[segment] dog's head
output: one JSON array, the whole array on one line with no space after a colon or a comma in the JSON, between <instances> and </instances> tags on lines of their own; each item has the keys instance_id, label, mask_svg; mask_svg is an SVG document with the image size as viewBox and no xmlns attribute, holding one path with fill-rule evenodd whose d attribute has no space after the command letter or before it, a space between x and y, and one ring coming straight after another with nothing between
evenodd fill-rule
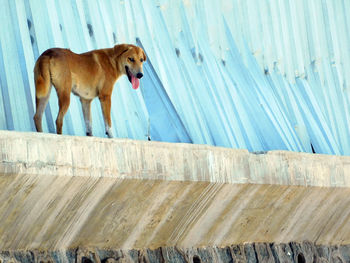
<instances>
[{"instance_id":1,"label":"dog's head","mask_svg":"<svg viewBox=\"0 0 350 263\"><path fill-rule=\"evenodd\" d=\"M114 50L116 57L116 61L119 68L123 74L126 74L134 89L137 89L139 86L139 79L143 77L143 71L142 67L145 60L146 62L146 56L142 48L133 45L127 44L122 44L114 46Z\"/></svg>"}]
</instances>

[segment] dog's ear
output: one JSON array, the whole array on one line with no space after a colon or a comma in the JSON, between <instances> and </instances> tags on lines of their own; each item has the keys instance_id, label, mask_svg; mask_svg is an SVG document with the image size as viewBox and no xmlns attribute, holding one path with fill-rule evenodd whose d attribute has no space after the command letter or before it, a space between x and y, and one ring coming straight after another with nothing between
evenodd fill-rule
<instances>
[{"instance_id":1,"label":"dog's ear","mask_svg":"<svg viewBox=\"0 0 350 263\"><path fill-rule=\"evenodd\" d=\"M146 55L143 49L141 49L143 54L143 61L146 61L147 59Z\"/></svg>"},{"instance_id":2,"label":"dog's ear","mask_svg":"<svg viewBox=\"0 0 350 263\"><path fill-rule=\"evenodd\" d=\"M120 45L115 45L114 47L114 51L117 58L118 57L127 51L131 48L130 45L126 44L118 44Z\"/></svg>"}]
</instances>

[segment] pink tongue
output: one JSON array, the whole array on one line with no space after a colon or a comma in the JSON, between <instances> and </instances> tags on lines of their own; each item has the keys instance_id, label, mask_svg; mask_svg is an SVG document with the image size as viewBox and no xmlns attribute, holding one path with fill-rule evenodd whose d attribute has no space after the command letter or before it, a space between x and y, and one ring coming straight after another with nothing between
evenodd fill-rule
<instances>
[{"instance_id":1,"label":"pink tongue","mask_svg":"<svg viewBox=\"0 0 350 263\"><path fill-rule=\"evenodd\" d=\"M139 79L133 76L132 77L132 88L136 90L137 89L139 88Z\"/></svg>"}]
</instances>

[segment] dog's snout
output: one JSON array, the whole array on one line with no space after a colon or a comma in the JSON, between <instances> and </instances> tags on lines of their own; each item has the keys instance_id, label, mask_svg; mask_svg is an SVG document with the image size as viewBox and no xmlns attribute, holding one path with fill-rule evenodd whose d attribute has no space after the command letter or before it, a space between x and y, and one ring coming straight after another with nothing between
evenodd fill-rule
<instances>
[{"instance_id":1,"label":"dog's snout","mask_svg":"<svg viewBox=\"0 0 350 263\"><path fill-rule=\"evenodd\" d=\"M136 77L140 79L143 77L143 73L139 72L140 73L137 73Z\"/></svg>"}]
</instances>

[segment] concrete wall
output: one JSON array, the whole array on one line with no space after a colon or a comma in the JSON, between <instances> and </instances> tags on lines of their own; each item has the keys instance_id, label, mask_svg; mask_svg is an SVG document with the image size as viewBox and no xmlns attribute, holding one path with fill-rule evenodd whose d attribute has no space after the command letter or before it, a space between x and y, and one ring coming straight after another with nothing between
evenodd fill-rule
<instances>
[{"instance_id":1,"label":"concrete wall","mask_svg":"<svg viewBox=\"0 0 350 263\"><path fill-rule=\"evenodd\" d=\"M66 136L0 131L0 251L0 260L14 260L26 262L45 260L60 261L82 260L83 256L97 262L107 257L124 262L143 262L195 262L194 255L204 262L229 262L239 255L246 261L257 260L261 262L264 255L274 261L289 257L290 262L297 261L300 249L307 263L322 258L331 263L334 257L347 262L350 242L350 157L343 157L285 152L269 152L265 154L254 154L247 151L196 145Z\"/></svg>"},{"instance_id":2,"label":"concrete wall","mask_svg":"<svg viewBox=\"0 0 350 263\"><path fill-rule=\"evenodd\" d=\"M94 137L58 136L51 134L24 133L0 131L1 166L0 172L7 174L49 175L110 177L122 179L144 179L188 181L202 181L220 183L241 183L295 185L329 187L350 187L350 157L342 156L296 153L285 151L272 151L265 154L256 154L250 153L246 150L240 150L202 145L165 143L119 139L108 140Z\"/></svg>"}]
</instances>

